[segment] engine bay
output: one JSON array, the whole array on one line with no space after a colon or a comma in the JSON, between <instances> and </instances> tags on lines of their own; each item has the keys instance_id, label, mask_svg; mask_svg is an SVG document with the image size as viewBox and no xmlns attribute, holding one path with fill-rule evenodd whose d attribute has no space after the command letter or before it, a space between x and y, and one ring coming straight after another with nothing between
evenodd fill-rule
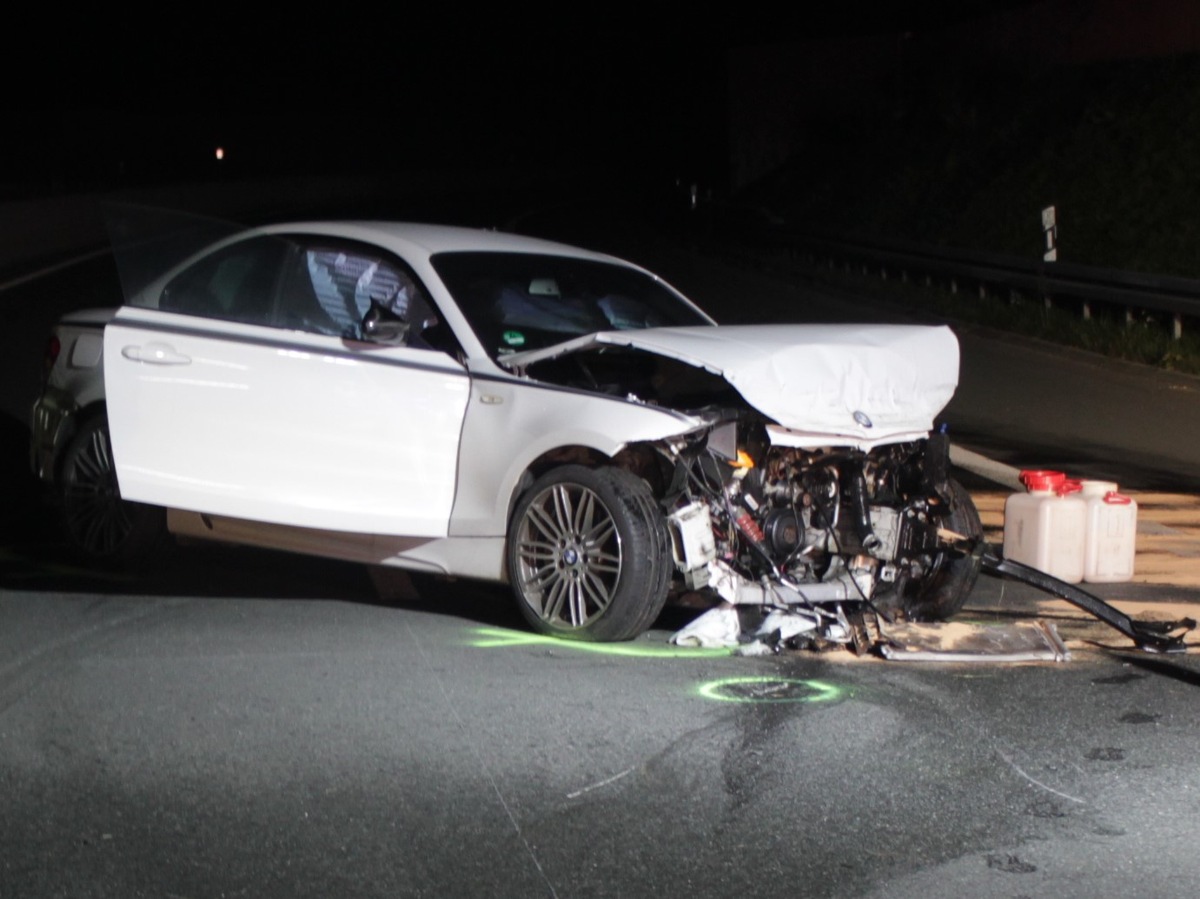
<instances>
[{"instance_id":1,"label":"engine bay","mask_svg":"<svg viewBox=\"0 0 1200 899\"><path fill-rule=\"evenodd\" d=\"M881 446L868 451L832 447L812 450L772 445L764 422L745 415L716 427L699 438L667 449L673 463L673 479L664 499L677 568L686 590L715 592L725 603L778 608L801 616L816 635L842 643L850 639L842 604L863 605L888 618L946 618L959 610L979 570L969 553L982 534L974 508L949 477L948 442L940 433L923 440Z\"/></svg>"}]
</instances>

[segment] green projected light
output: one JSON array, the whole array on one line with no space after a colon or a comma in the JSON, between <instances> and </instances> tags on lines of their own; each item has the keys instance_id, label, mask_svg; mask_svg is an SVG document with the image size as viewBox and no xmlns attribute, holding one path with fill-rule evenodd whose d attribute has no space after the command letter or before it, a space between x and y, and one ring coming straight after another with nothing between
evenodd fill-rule
<instances>
[{"instance_id":1,"label":"green projected light","mask_svg":"<svg viewBox=\"0 0 1200 899\"><path fill-rule=\"evenodd\" d=\"M729 656L733 651L729 648L695 648L670 645L639 645L635 643L594 643L566 640L530 632L487 627L474 629L475 638L470 645L481 648L501 648L519 646L545 646L560 649L612 656L643 658L692 658Z\"/></svg>"},{"instance_id":2,"label":"green projected light","mask_svg":"<svg viewBox=\"0 0 1200 899\"><path fill-rule=\"evenodd\" d=\"M747 703L793 703L802 702L811 703L836 701L849 695L848 689L817 680L795 679L762 676L729 677L700 685L699 694L706 698L719 701Z\"/></svg>"},{"instance_id":3,"label":"green projected light","mask_svg":"<svg viewBox=\"0 0 1200 899\"><path fill-rule=\"evenodd\" d=\"M490 627L473 628L474 639L469 644L477 648L544 647L610 656L637 658L710 658L728 656L733 653L733 648L705 648L681 647L668 644L640 645L629 643L593 643L565 640L532 632ZM724 677L698 686L698 694L707 699L726 702L755 703L812 703L837 701L850 695L849 689L818 680L784 678L765 676Z\"/></svg>"}]
</instances>

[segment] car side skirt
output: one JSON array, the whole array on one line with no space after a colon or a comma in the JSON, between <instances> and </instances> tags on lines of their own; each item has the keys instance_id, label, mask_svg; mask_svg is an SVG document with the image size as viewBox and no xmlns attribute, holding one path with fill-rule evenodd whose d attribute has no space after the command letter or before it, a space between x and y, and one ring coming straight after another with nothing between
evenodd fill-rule
<instances>
[{"instance_id":1,"label":"car side skirt","mask_svg":"<svg viewBox=\"0 0 1200 899\"><path fill-rule=\"evenodd\" d=\"M503 537L456 537L438 538L404 537L316 529L275 524L173 509L167 511L168 530L180 538L224 542L319 556L341 560L494 581L505 581Z\"/></svg>"}]
</instances>

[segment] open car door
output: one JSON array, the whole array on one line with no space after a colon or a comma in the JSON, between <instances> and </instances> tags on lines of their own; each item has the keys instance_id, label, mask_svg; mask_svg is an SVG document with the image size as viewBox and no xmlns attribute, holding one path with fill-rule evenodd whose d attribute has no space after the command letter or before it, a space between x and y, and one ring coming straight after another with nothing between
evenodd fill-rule
<instances>
[{"instance_id":1,"label":"open car door","mask_svg":"<svg viewBox=\"0 0 1200 899\"><path fill-rule=\"evenodd\" d=\"M295 526L388 535L446 536L454 495L459 441L469 390L467 370L448 353L428 347L368 344L352 332L366 267L404 269L398 259L372 258L368 247L334 248L293 239L259 237L224 243L119 310L105 332L104 363L107 410L120 491L125 499L204 513Z\"/></svg>"}]
</instances>

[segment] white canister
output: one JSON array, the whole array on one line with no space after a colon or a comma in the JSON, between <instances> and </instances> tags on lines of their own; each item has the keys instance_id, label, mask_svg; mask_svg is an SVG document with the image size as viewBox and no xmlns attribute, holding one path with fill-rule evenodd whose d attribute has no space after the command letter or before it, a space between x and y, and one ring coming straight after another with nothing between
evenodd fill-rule
<instances>
[{"instance_id":1,"label":"white canister","mask_svg":"<svg viewBox=\"0 0 1200 899\"><path fill-rule=\"evenodd\" d=\"M1021 471L1021 480L1029 492L1013 494L1006 500L1004 519L1004 558L1028 565L1068 583L1078 583L1083 580L1087 511L1086 503L1080 494L1080 483L1066 478L1063 472L1039 470Z\"/></svg>"},{"instance_id":2,"label":"white canister","mask_svg":"<svg viewBox=\"0 0 1200 899\"><path fill-rule=\"evenodd\" d=\"M1083 580L1093 583L1127 582L1133 575L1136 550L1137 504L1131 497L1119 493L1117 483L1106 481L1082 480L1082 495L1087 507Z\"/></svg>"}]
</instances>

